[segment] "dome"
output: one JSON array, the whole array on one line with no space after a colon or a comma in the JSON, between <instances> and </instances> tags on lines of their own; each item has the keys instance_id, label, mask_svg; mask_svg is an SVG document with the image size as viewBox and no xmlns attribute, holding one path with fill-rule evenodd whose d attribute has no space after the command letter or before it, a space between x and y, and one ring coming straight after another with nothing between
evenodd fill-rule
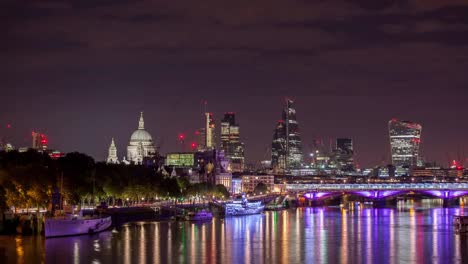
<instances>
[{"instance_id":1,"label":"dome","mask_svg":"<svg viewBox=\"0 0 468 264\"><path fill-rule=\"evenodd\" d=\"M151 136L146 130L142 129L137 129L139 130L134 131L132 135L131 134L130 142L152 142L152 138Z\"/></svg>"}]
</instances>

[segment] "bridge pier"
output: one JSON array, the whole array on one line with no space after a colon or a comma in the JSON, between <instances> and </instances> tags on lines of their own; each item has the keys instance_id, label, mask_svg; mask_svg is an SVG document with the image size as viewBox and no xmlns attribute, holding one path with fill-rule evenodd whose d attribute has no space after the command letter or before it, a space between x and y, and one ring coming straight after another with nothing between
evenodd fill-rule
<instances>
[{"instance_id":1,"label":"bridge pier","mask_svg":"<svg viewBox=\"0 0 468 264\"><path fill-rule=\"evenodd\" d=\"M397 206L397 199L395 198L388 199L382 198L384 199L374 199L372 200L373 204L373 207L376 208L394 207Z\"/></svg>"},{"instance_id":2,"label":"bridge pier","mask_svg":"<svg viewBox=\"0 0 468 264\"><path fill-rule=\"evenodd\" d=\"M460 205L459 200L459 198L444 198L443 201L443 207L446 208L454 206L458 206Z\"/></svg>"}]
</instances>

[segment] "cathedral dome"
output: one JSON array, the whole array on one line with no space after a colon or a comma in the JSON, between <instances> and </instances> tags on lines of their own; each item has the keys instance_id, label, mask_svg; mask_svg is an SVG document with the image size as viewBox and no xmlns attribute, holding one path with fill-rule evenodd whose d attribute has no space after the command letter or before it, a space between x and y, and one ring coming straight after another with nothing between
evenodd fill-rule
<instances>
[{"instance_id":1,"label":"cathedral dome","mask_svg":"<svg viewBox=\"0 0 468 264\"><path fill-rule=\"evenodd\" d=\"M152 142L152 138L151 136L146 130L142 129L137 129L139 130L134 131L132 135L131 134L130 142L138 142L136 143L143 142Z\"/></svg>"},{"instance_id":2,"label":"cathedral dome","mask_svg":"<svg viewBox=\"0 0 468 264\"><path fill-rule=\"evenodd\" d=\"M130 138L129 143L127 147L127 157L130 162L134 162L136 164L142 164L144 157L150 157L156 153L156 149L153 143L152 137L144 128L143 111L140 116L139 124L138 129L133 132Z\"/></svg>"}]
</instances>

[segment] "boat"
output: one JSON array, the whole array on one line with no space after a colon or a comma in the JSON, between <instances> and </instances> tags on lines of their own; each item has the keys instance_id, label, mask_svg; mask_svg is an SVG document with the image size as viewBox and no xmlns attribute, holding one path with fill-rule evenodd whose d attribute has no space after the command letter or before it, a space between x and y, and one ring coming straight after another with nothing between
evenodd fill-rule
<instances>
[{"instance_id":1,"label":"boat","mask_svg":"<svg viewBox=\"0 0 468 264\"><path fill-rule=\"evenodd\" d=\"M463 216L455 215L454 218L453 223L455 227L455 231L458 233L464 233L468 232L468 216Z\"/></svg>"},{"instance_id":2,"label":"boat","mask_svg":"<svg viewBox=\"0 0 468 264\"><path fill-rule=\"evenodd\" d=\"M264 204L263 206L261 201L255 202L248 202L247 198L246 198L245 194L242 194L242 196L241 200L235 200L229 203L226 203L225 208L225 216L236 216L245 215L258 214L262 213L264 209Z\"/></svg>"},{"instance_id":3,"label":"boat","mask_svg":"<svg viewBox=\"0 0 468 264\"><path fill-rule=\"evenodd\" d=\"M70 236L87 234L91 234L101 232L109 228L112 223L111 216L105 217L82 217L80 213L80 215L69 215L47 218L45 218L44 228L45 230L45 237L48 238L53 237Z\"/></svg>"},{"instance_id":4,"label":"boat","mask_svg":"<svg viewBox=\"0 0 468 264\"><path fill-rule=\"evenodd\" d=\"M189 212L186 217L186 220L191 221L207 221L212 219L213 217L211 212L207 212L204 210L203 210L199 212Z\"/></svg>"}]
</instances>

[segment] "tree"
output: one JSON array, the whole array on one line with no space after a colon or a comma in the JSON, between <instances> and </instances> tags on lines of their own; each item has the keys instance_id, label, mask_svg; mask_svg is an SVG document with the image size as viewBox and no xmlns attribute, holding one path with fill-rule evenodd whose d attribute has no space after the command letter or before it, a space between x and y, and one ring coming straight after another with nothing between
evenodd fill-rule
<instances>
[{"instance_id":1,"label":"tree","mask_svg":"<svg viewBox=\"0 0 468 264\"><path fill-rule=\"evenodd\" d=\"M268 190L267 184L266 186L265 184L261 182L259 183L258 183L254 190L254 192L256 195L261 194L266 194Z\"/></svg>"},{"instance_id":2,"label":"tree","mask_svg":"<svg viewBox=\"0 0 468 264\"><path fill-rule=\"evenodd\" d=\"M222 198L229 198L230 194L226 187L224 185L220 184L216 185L216 192L215 196Z\"/></svg>"}]
</instances>

